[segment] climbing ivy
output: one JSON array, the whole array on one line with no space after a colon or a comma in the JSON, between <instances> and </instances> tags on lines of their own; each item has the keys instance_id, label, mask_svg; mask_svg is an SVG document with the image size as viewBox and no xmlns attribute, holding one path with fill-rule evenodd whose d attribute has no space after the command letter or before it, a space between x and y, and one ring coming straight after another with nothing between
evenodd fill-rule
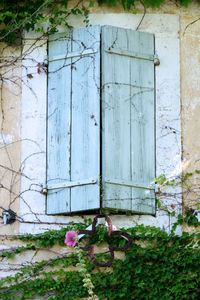
<instances>
[{"instance_id":1,"label":"climbing ivy","mask_svg":"<svg viewBox=\"0 0 200 300\"><path fill-rule=\"evenodd\" d=\"M133 243L131 248L125 251L125 260L115 259L109 269L107 268L106 272L102 269L97 269L91 262L87 253L83 253L87 272L91 274L92 282L94 286L94 293L101 299L160 299L164 300L199 299L200 293L200 233L191 234L185 233L181 236L177 236L172 232L169 236L166 232L154 227L140 225L132 228L122 230L127 232L133 237ZM66 255L34 264L23 268L15 275L1 279L0 284L0 299L30 299L34 297L40 296L50 300L61 299L65 299L70 300L88 296L87 290L83 285L81 272L77 269L72 271L68 267L75 267L78 262L78 258L76 254L67 255L68 248L66 248ZM59 231L55 230L48 231L42 234L14 237L28 243L24 248L19 247L13 251L11 256L4 252L2 256L10 258L21 251L28 251L34 247L38 249L41 247L50 247L56 244L64 245L64 237L66 231L86 228L87 224L77 224L60 229ZM117 245L121 246L125 245L126 241L120 237L114 236L108 236L107 231L104 227L97 226L97 235L91 239L90 243L98 245L100 242L105 241L112 245ZM107 254L98 254L100 260Z\"/></svg>"},{"instance_id":2,"label":"climbing ivy","mask_svg":"<svg viewBox=\"0 0 200 300\"><path fill-rule=\"evenodd\" d=\"M20 37L23 30L29 31L31 30L43 33L52 33L56 32L59 25L62 25L68 28L72 28L69 22L69 15L78 15L83 16L83 22L88 26L88 15L91 9L95 4L100 5L105 4L108 6L115 6L121 4L125 10L131 10L132 12L136 12L136 3L141 2L144 7L158 7L167 0L100 0L85 2L82 0L77 1L71 9L68 4L68 0L18 0L1 0L0 7L0 39L10 43L12 43L19 37ZM179 4L186 7L193 1L191 0L174 0ZM44 23L49 25L45 26L44 27Z\"/></svg>"},{"instance_id":3,"label":"climbing ivy","mask_svg":"<svg viewBox=\"0 0 200 300\"><path fill-rule=\"evenodd\" d=\"M61 24L69 28L71 27L68 22L68 18L71 14L76 15L80 15L84 16L84 21L87 25L88 11L84 5L81 6L77 5L70 9L68 9L68 0L60 0L56 1L50 0L15 0L17 1L9 0L2 0L0 6L0 25L2 29L0 31L0 38L6 41L11 43L15 41L21 34L22 30L30 31L31 30L38 32L45 33L53 33L57 31L57 26L61 25ZM46 28L43 23L48 24Z\"/></svg>"},{"instance_id":4,"label":"climbing ivy","mask_svg":"<svg viewBox=\"0 0 200 300\"><path fill-rule=\"evenodd\" d=\"M170 235L154 227L138 226L124 230L132 236L134 241L132 246L125 254L125 260L115 259L110 269L106 272L95 270L95 266L91 263L87 253L84 254L87 270L91 275L95 293L101 299L167 299L200 299L200 233L193 234L185 233L181 236L176 236L174 233L176 226L184 222L192 226L198 226L198 221L192 211L188 211L185 216L179 215L178 221L174 226ZM32 30L43 34L56 32L59 25L71 28L68 18L71 14L83 16L83 22L88 26L88 15L91 9L98 1L98 5L105 4L109 6L115 6L121 4L125 10L135 11L137 2L141 2L147 7L159 7L166 0L107 0L91 1L86 6L83 0L70 9L67 0L60 0L56 1L50 0L1 0L0 7L0 39L12 44L20 36L23 30L28 31ZM23 267L15 276L9 276L0 280L0 299L28 299L38 295L50 300L57 299L75 299L88 296L87 289L83 286L81 273L77 270L70 271L68 267L75 267L78 262L77 254L65 255ZM2 259L12 259L17 254L27 251L38 251L42 248L50 248L57 244L65 248L64 239L66 231L72 230L85 229L89 224L73 224L58 231L53 229L42 234L34 235L30 234L13 238L23 241L24 245L13 250L1 252ZM118 237L109 237L105 228L98 227L96 236L91 239L90 243L98 245L102 242L107 242L111 245L123 246L125 241ZM173 186L183 182L183 178L179 181L175 180L169 182L163 175L158 179L158 183ZM182 5L187 7L193 0L174 0ZM99 254L99 260L103 259L108 254ZM185 179L192 175L188 172ZM200 170L196 170L197 175Z\"/></svg>"}]
</instances>

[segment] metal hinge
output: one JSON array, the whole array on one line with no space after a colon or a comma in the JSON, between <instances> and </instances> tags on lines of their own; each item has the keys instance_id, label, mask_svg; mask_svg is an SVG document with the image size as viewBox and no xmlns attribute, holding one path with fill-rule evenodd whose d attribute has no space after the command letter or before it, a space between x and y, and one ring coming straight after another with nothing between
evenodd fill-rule
<instances>
[{"instance_id":1,"label":"metal hinge","mask_svg":"<svg viewBox=\"0 0 200 300\"><path fill-rule=\"evenodd\" d=\"M66 181L54 184L50 184L46 185L47 186L43 188L43 193L47 193L48 190L60 189L65 188L69 188L73 187L86 185L95 184L97 183L97 179L91 178L90 179L86 179L75 181Z\"/></svg>"},{"instance_id":2,"label":"metal hinge","mask_svg":"<svg viewBox=\"0 0 200 300\"><path fill-rule=\"evenodd\" d=\"M71 52L67 53L65 57L62 55L56 56L52 58L49 62L61 60L64 60L78 57L82 58L84 56L93 55L91 54L95 54L99 51L96 49L87 49L80 52Z\"/></svg>"},{"instance_id":3,"label":"metal hinge","mask_svg":"<svg viewBox=\"0 0 200 300\"><path fill-rule=\"evenodd\" d=\"M147 60L154 61L154 55L149 54L141 53L130 51L123 49L123 50L115 48L113 49L107 48L109 49L105 49L105 53L106 52L110 54L114 54L123 56L127 56L133 58L142 59Z\"/></svg>"},{"instance_id":4,"label":"metal hinge","mask_svg":"<svg viewBox=\"0 0 200 300\"><path fill-rule=\"evenodd\" d=\"M155 188L155 186L153 185L148 186L144 186L140 184L135 183L131 181L127 181L126 179L126 181L115 179L109 179L105 178L105 183L110 184L117 185L128 186L126 187L137 188L143 189L154 190Z\"/></svg>"}]
</instances>

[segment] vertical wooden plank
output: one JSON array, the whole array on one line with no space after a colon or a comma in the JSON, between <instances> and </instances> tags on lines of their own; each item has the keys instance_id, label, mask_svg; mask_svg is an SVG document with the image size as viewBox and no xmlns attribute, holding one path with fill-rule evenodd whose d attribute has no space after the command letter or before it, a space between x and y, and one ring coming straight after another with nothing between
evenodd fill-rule
<instances>
[{"instance_id":1,"label":"vertical wooden plank","mask_svg":"<svg viewBox=\"0 0 200 300\"><path fill-rule=\"evenodd\" d=\"M90 50L94 53L79 57L72 58L72 128L71 151L71 180L73 181L90 178L94 178L99 179L100 171L100 27L98 26L78 29L74 29L73 34L72 51L82 53L86 50ZM71 211L81 211L100 208L99 184L94 184L92 185L79 186L71 188Z\"/></svg>"},{"instance_id":2,"label":"vertical wooden plank","mask_svg":"<svg viewBox=\"0 0 200 300\"><path fill-rule=\"evenodd\" d=\"M70 126L71 88L71 60L67 59L64 59L71 50L71 42L70 31L66 34L57 34L50 36L49 43L49 58L48 81L48 105L47 128L47 184L55 184L70 180ZM48 191L47 198L47 213L50 214L64 213L70 211L70 189L56 189ZM63 59L55 60L58 56L63 57Z\"/></svg>"},{"instance_id":3,"label":"vertical wooden plank","mask_svg":"<svg viewBox=\"0 0 200 300\"><path fill-rule=\"evenodd\" d=\"M134 96L131 102L131 143L132 147L131 149L132 163L131 167L132 171L132 177L136 183L145 186L154 185L155 173L155 131L154 96L154 62L151 61L133 58L131 61L131 81L139 88L133 88L132 93ZM132 197L135 201L132 201L132 211L151 213L155 213L155 194L154 190L137 189L133 188L132 191ZM137 53L143 53L154 54L154 39L153 35L142 33L144 32L139 32L137 36L136 42L133 43L133 39L130 40L130 47L133 48L135 43L137 44Z\"/></svg>"},{"instance_id":4,"label":"vertical wooden plank","mask_svg":"<svg viewBox=\"0 0 200 300\"><path fill-rule=\"evenodd\" d=\"M155 195L153 190L145 189L144 186L148 187L153 183L155 175L155 158L154 135L154 64L152 58L154 54L154 42L153 35L115 27L105 26L102 30L102 86L103 124L102 150L103 168L102 175L104 183L104 190L103 207L123 209L141 213L149 213L153 214L155 210ZM121 184L119 185L106 183L107 180L120 182L132 182L132 185L141 185L143 188L136 188Z\"/></svg>"},{"instance_id":5,"label":"vertical wooden plank","mask_svg":"<svg viewBox=\"0 0 200 300\"><path fill-rule=\"evenodd\" d=\"M130 150L130 104L129 100L130 88L130 64L126 57L119 55L109 54L103 51L102 56L102 126L103 130L102 147L102 176L104 183L104 196L103 207L107 207L121 209L131 209L131 188L123 189L122 186L106 185L105 182L105 178L125 179L130 180L131 163ZM122 47L117 43L120 41L122 45L126 46L127 42L126 31L118 31L118 28L107 26L102 29L102 49L113 49L113 47ZM118 36L120 33L120 40Z\"/></svg>"}]
</instances>

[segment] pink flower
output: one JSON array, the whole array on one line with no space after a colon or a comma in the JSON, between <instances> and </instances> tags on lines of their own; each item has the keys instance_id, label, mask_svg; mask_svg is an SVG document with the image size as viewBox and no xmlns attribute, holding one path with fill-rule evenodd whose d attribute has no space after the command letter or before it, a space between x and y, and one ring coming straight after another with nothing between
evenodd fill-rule
<instances>
[{"instance_id":1,"label":"pink flower","mask_svg":"<svg viewBox=\"0 0 200 300\"><path fill-rule=\"evenodd\" d=\"M67 233L66 231L65 241L64 241L67 246L70 246L75 247L75 246L77 242L75 239L76 238L78 238L78 236L76 232L77 231L68 231Z\"/></svg>"}]
</instances>

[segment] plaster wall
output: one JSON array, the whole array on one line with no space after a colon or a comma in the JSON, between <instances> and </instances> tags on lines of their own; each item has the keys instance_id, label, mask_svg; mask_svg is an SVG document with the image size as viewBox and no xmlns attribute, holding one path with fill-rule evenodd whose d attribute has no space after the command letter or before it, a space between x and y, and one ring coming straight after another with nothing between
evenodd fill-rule
<instances>
[{"instance_id":1,"label":"plaster wall","mask_svg":"<svg viewBox=\"0 0 200 300\"><path fill-rule=\"evenodd\" d=\"M188 15L185 15L181 23L181 30L182 34L181 39L181 86L182 94L181 92L182 112L182 132L183 154L183 168L184 172L193 172L200 169L200 161L199 157L200 149L200 138L199 140L200 121L199 117L200 113L200 22L191 23L198 19ZM200 179L199 174L195 174L188 182L192 187L189 192L183 194L183 203L185 208L196 208L199 201L199 189Z\"/></svg>"},{"instance_id":2,"label":"plaster wall","mask_svg":"<svg viewBox=\"0 0 200 300\"><path fill-rule=\"evenodd\" d=\"M200 84L199 80L200 76L200 26L199 3L198 1L193 1L187 8L181 7L178 3L171 1L167 1L159 7L161 8L150 8L146 9L146 14L142 22L139 27L139 30L145 30L145 20L148 13L152 23L155 14L169 14L179 16L179 32L178 32L180 44L180 79L181 113L181 126L182 148L182 168L183 174L190 173L194 174L185 182L190 188L185 187L183 190L183 209L198 208L200 188L200 176L194 171L200 169L200 162L199 158L200 146L199 134L200 124L199 118L200 108ZM100 7L94 7L94 11L100 13L115 13L120 14L122 11L120 6L112 8L104 5ZM138 2L137 7L137 13L144 13L144 7ZM163 17L160 23L164 23L167 26ZM189 230L185 226L185 230ZM176 87L174 91L176 93Z\"/></svg>"},{"instance_id":3,"label":"plaster wall","mask_svg":"<svg viewBox=\"0 0 200 300\"><path fill-rule=\"evenodd\" d=\"M1 218L0 223L1 235L36 233L52 228L58 228L72 221L83 221L81 217L57 216L46 216L45 211L45 196L41 193L43 185L45 185L46 163L46 93L47 79L45 68L38 71L38 63L43 64L47 56L46 39L37 40L38 36L34 34L29 34L24 37L23 48L23 59L22 66L19 62L5 74L9 78L18 78L16 84L8 80L1 85L1 113L0 157L1 171L1 184L9 188L0 190L0 202L1 210L11 208L17 213L19 220L12 225L4 225ZM156 126L157 176L164 173L169 177L180 175L182 171L187 172L200 169L199 156L200 144L198 136L200 125L199 117L200 109L200 48L200 21L193 22L198 19L199 7L197 3L192 4L188 9L180 8L175 4L170 2L157 9L149 8L138 30L154 33L156 38L156 49L160 62L160 66L156 67L156 111L157 119ZM162 191L166 194L160 199L161 207L157 209L156 216L112 216L113 224L118 227L129 227L141 223L160 227L169 232L176 217L171 217L167 211L173 211L172 203L177 214L182 211L182 190L178 187L174 190L169 188ZM90 17L91 24L108 24L121 27L136 29L143 15L142 7L138 6L138 15L122 12L122 7L110 8L104 7L93 7L93 13ZM199 183L197 175L191 181L196 190L192 192L185 191L183 195L183 202L185 206L194 207L198 201ZM2 44L2 51L1 56L14 58L20 55L20 49L6 48ZM4 239L1 242L1 249L8 249L14 247L17 242ZM32 256L28 258L23 258L19 255L13 265L20 264L30 260ZM70 21L76 26L83 26L80 18L75 18ZM2 276L8 273L10 267L6 263ZM22 91L21 84L18 80L22 71ZM44 255L39 253L37 259L42 259ZM22 171L21 184L19 180ZM177 233L181 233L180 227ZM16 196L20 194L20 199Z\"/></svg>"},{"instance_id":4,"label":"plaster wall","mask_svg":"<svg viewBox=\"0 0 200 300\"><path fill-rule=\"evenodd\" d=\"M81 217L59 216L47 216L45 213L45 196L40 192L45 184L46 163L45 165L46 151L46 95L47 77L45 71L37 72L37 63L43 64L47 53L46 50L46 40L40 40L32 48L32 43L35 42L36 36L29 34L25 36L23 52L27 53L26 58L23 63L23 74L24 82L22 90L22 140L21 149L22 161L25 161L23 172L28 176L21 179L21 192L23 194L20 200L20 216L24 222L20 223L20 233L44 231L51 226L55 227L57 223L65 224L71 221L81 221ZM164 173L168 176L172 177L181 173L181 137L180 108L180 67L179 44L179 16L166 14L166 15L155 14L153 15L146 15L142 25L142 30L154 33L156 40L156 51L159 57L161 63L156 69L156 168L157 176ZM137 223L142 223L149 225L158 226L169 231L174 220L166 211L167 209L171 210L171 204L175 204L175 209L177 213L181 212L181 189L177 187L174 195L161 199L161 207L157 211L156 216L111 216L116 226L125 227L133 226ZM93 25L98 24L102 25L107 24L122 27L135 29L140 21L142 16L140 13L136 15L123 13L117 14L94 13L90 15L90 23ZM78 17L71 20L71 24L77 27L83 26L82 19ZM33 74L32 78L27 74ZM173 191L167 190L168 194Z\"/></svg>"}]
</instances>

